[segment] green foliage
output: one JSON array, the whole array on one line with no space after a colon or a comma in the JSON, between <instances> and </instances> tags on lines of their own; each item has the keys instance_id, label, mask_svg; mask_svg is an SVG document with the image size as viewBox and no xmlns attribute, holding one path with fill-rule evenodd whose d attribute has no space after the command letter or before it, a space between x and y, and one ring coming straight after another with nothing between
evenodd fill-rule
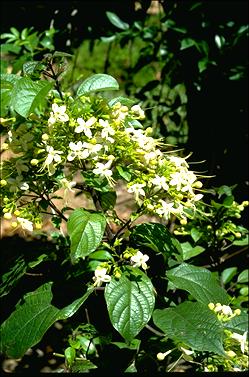
<instances>
[{"instance_id":1,"label":"green foliage","mask_svg":"<svg viewBox=\"0 0 249 377\"><path fill-rule=\"evenodd\" d=\"M166 17L128 24L111 12L107 12L108 19L119 31L102 39L101 46L106 43L120 44L124 53L130 48L130 63L120 88L132 99L114 92L120 89L117 80L107 73L95 73L85 78L85 72L74 78L74 71L65 74L70 61L76 66L76 57L53 49L53 28L40 34L26 28L21 32L14 28L0 37L7 41L3 46L3 54L10 53L11 74L3 66L1 108L4 139L3 149L11 152L1 165L2 215L13 229L17 228L30 234L52 238L55 251L48 253L45 249L36 253L28 260L19 256L8 267L3 276L0 293L5 299L11 296L14 287L19 287L26 273L43 270L45 283L35 290L26 293L1 326L1 351L9 357L21 358L29 348L38 344L55 321L62 320L69 331L61 354L56 354L64 359L66 372L87 372L107 364L106 356L115 352L122 361L118 372L146 372L151 364L158 371L169 371L182 359L201 371L219 367L222 371L245 370L245 357L248 352L246 311L248 271L222 264L230 257L228 251L242 252L248 240L248 231L240 223L241 213L249 202L236 203L232 187L224 185L210 191L203 189L202 176L190 169L186 157L182 157L166 143L185 144L187 137L186 105L187 97L184 83L177 79L181 63L168 41L169 32L178 37L178 53L195 48L199 55L194 63L198 69L199 86L204 73L214 64L209 44L203 39L195 37L175 20L174 7ZM133 197L132 214L118 216L117 205L119 186ZM59 308L50 302L69 285L69 303ZM221 33L216 33L215 42L221 52L228 41ZM51 219L55 229L51 232L43 231L44 214ZM68 199L69 193L81 200L82 196L89 199L75 206ZM152 78L143 75L154 64ZM151 108L146 115L138 103ZM137 42L140 47L132 58L132 52ZM151 318L162 333L150 326ZM237 32L243 36L247 29L242 29ZM131 83L141 83L135 90ZM169 353L171 358L160 364ZM53 283L55 293L53 298L51 288Z\"/></svg>"},{"instance_id":2,"label":"green foliage","mask_svg":"<svg viewBox=\"0 0 249 377\"><path fill-rule=\"evenodd\" d=\"M100 243L102 239L104 233L106 222L105 217L100 213L91 213L82 209L76 209L70 216L68 220L68 232L70 237L71 243L71 258L74 263L78 258L83 258L91 253L96 250Z\"/></svg>"},{"instance_id":3,"label":"green foliage","mask_svg":"<svg viewBox=\"0 0 249 377\"><path fill-rule=\"evenodd\" d=\"M105 291L105 297L110 318L111 321L115 329L128 341L132 341L135 337L147 323L150 319L154 308L155 300L153 289L150 279L141 271L138 269L130 269L126 269L119 280L113 278Z\"/></svg>"},{"instance_id":4,"label":"green foliage","mask_svg":"<svg viewBox=\"0 0 249 377\"><path fill-rule=\"evenodd\" d=\"M77 91L77 96L87 95L90 93L99 91L110 90L118 90L119 88L118 82L112 77L108 75L104 74L97 74L95 75L90 77L85 80L84 81L79 87Z\"/></svg>"},{"instance_id":5,"label":"green foliage","mask_svg":"<svg viewBox=\"0 0 249 377\"><path fill-rule=\"evenodd\" d=\"M201 303L185 302L174 308L160 309L155 310L153 314L153 322L164 332L166 336L175 340L175 341L183 343L195 350L213 352L217 354L225 356L225 354L222 343L223 339L223 334L222 327L215 314L210 311L207 306Z\"/></svg>"},{"instance_id":6,"label":"green foliage","mask_svg":"<svg viewBox=\"0 0 249 377\"><path fill-rule=\"evenodd\" d=\"M27 349L38 343L42 338L47 330L55 321L65 319L71 317L80 307L92 292L91 288L81 297L63 309L58 309L51 304L52 295L51 288L52 283L46 283L33 292L27 294L24 298L24 304L19 303L12 314L1 326L1 351L14 358L18 358L23 356Z\"/></svg>"},{"instance_id":7,"label":"green foliage","mask_svg":"<svg viewBox=\"0 0 249 377\"><path fill-rule=\"evenodd\" d=\"M223 304L229 304L229 297L225 291L225 290L221 288L214 276L206 269L199 267L192 266L185 263L182 263L181 265L167 272L167 277L177 288L186 290L198 301L206 305L211 302L219 302Z\"/></svg>"}]
</instances>

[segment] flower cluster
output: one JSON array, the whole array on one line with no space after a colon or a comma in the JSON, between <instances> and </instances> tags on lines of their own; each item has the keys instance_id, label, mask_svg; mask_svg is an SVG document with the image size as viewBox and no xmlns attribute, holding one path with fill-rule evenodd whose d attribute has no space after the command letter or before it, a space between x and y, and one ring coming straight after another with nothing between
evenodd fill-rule
<instances>
[{"instance_id":1,"label":"flower cluster","mask_svg":"<svg viewBox=\"0 0 249 377\"><path fill-rule=\"evenodd\" d=\"M215 303L209 303L208 305L209 309L213 311L217 314L217 318L221 321L223 322L231 320L234 317L241 314L241 310L240 309L236 309L233 311L230 306L226 305L223 305L219 303L213 304Z\"/></svg>"},{"instance_id":2,"label":"flower cluster","mask_svg":"<svg viewBox=\"0 0 249 377\"><path fill-rule=\"evenodd\" d=\"M84 181L92 187L96 185L106 187L111 191L119 179L126 181L128 192L133 194L136 202L143 213L155 214L168 220L172 214L180 218L187 219L189 209L195 210L195 204L202 198L202 194L196 192L202 185L194 172L189 170L189 166L185 158L181 158L161 150L166 148L161 141L150 136L150 128L144 131L139 121L145 117L144 112L138 104L129 108L118 102L111 106L103 98L96 96L81 96L80 101L76 101L68 94L64 94L64 102L57 98L53 100L51 107L46 114L32 115L23 123L14 124L8 132L4 145L4 150L9 149L13 155L8 161L3 161L1 168L1 185L3 189L4 208L5 218L12 218L17 209L23 213L18 218L25 219L33 224L42 222L41 213L41 206L46 198L68 182L67 189L74 190L74 176L80 170ZM14 222L31 231L32 225L16 218Z\"/></svg>"}]
</instances>

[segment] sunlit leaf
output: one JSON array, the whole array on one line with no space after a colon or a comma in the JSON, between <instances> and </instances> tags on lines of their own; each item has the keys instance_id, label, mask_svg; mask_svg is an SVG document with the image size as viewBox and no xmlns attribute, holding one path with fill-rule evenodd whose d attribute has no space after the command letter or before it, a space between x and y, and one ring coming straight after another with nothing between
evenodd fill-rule
<instances>
[{"instance_id":1,"label":"sunlit leaf","mask_svg":"<svg viewBox=\"0 0 249 377\"><path fill-rule=\"evenodd\" d=\"M165 333L166 336L179 342L183 342L194 350L214 352L221 355L225 355L223 347L223 330L222 325L213 312L205 304L194 302L184 302L176 307L164 309L158 309L153 312L153 320L156 326Z\"/></svg>"},{"instance_id":2,"label":"sunlit leaf","mask_svg":"<svg viewBox=\"0 0 249 377\"><path fill-rule=\"evenodd\" d=\"M70 216L67 223L68 232L70 237L71 245L71 255L72 261L76 262L79 258L83 258L88 255L92 252L96 250L100 243L102 239L106 225L106 221L104 215L100 213L92 213L88 211L81 209L76 209Z\"/></svg>"},{"instance_id":3,"label":"sunlit leaf","mask_svg":"<svg viewBox=\"0 0 249 377\"><path fill-rule=\"evenodd\" d=\"M112 76L105 74L96 74L89 77L85 80L82 82L77 91L77 96L86 95L93 92L109 90L117 90L119 89L119 85L117 81Z\"/></svg>"},{"instance_id":4,"label":"sunlit leaf","mask_svg":"<svg viewBox=\"0 0 249 377\"><path fill-rule=\"evenodd\" d=\"M91 287L81 298L74 301L73 303L62 309L59 309L52 305L51 306L52 294L51 289L52 283L46 283L33 292L31 292L25 295L23 304L18 304L15 311L10 316L1 326L0 331L1 338L0 351L13 358L18 358L23 356L27 349L38 343L49 328L55 321L65 319L72 316L79 308L93 291Z\"/></svg>"},{"instance_id":5,"label":"sunlit leaf","mask_svg":"<svg viewBox=\"0 0 249 377\"><path fill-rule=\"evenodd\" d=\"M105 298L110 319L114 328L128 341L131 341L140 332L150 319L154 308L155 298L152 283L145 273L144 273L137 268L127 268L126 272L122 274L120 279L118 280L113 277L110 283L105 287Z\"/></svg>"},{"instance_id":6,"label":"sunlit leaf","mask_svg":"<svg viewBox=\"0 0 249 377\"><path fill-rule=\"evenodd\" d=\"M196 300L204 304L207 304L211 302L215 303L228 304L230 299L228 294L226 292L218 283L210 271L204 268L200 267L193 266L185 263L183 263L175 268L170 270L166 273L168 278L177 288L185 290L191 294Z\"/></svg>"}]
</instances>

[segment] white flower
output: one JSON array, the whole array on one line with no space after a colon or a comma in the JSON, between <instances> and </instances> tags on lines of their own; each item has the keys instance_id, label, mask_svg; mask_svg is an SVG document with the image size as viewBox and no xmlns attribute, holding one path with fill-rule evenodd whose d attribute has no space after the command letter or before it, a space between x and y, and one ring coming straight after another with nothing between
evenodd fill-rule
<instances>
[{"instance_id":1,"label":"white flower","mask_svg":"<svg viewBox=\"0 0 249 377\"><path fill-rule=\"evenodd\" d=\"M142 254L139 250L135 255L130 258L130 259L132 263L133 267L142 267L145 271L148 267L146 263L149 259L149 256L146 254Z\"/></svg>"},{"instance_id":2,"label":"white flower","mask_svg":"<svg viewBox=\"0 0 249 377\"><path fill-rule=\"evenodd\" d=\"M161 207L157 208L155 211L158 215L163 216L167 219L169 219L170 215L174 212L174 207L173 209L174 203L172 202L168 202L170 203L163 201L165 200L160 199L159 202L161 205Z\"/></svg>"},{"instance_id":3,"label":"white flower","mask_svg":"<svg viewBox=\"0 0 249 377\"><path fill-rule=\"evenodd\" d=\"M17 222L21 225L22 229L30 231L33 231L33 223L30 221L26 219L19 217L17 217Z\"/></svg>"},{"instance_id":4,"label":"white flower","mask_svg":"<svg viewBox=\"0 0 249 377\"><path fill-rule=\"evenodd\" d=\"M89 152L87 149L83 150L83 143L80 141L76 143L71 142L69 143L69 147L71 150L72 151L68 154L67 159L68 161L72 161L77 157L80 159L84 159L88 157L89 156Z\"/></svg>"},{"instance_id":5,"label":"white flower","mask_svg":"<svg viewBox=\"0 0 249 377\"><path fill-rule=\"evenodd\" d=\"M46 158L40 171L45 170L43 169L47 168L50 176L54 174L55 170L54 162L57 164L61 162L61 158L60 154L64 153L62 151L54 150L55 149L51 146L47 145L46 148L46 152L47 150L48 154Z\"/></svg>"},{"instance_id":6,"label":"white flower","mask_svg":"<svg viewBox=\"0 0 249 377\"><path fill-rule=\"evenodd\" d=\"M99 119L99 123L103 128L101 132L101 137L112 143L114 143L115 140L111 137L108 135L112 135L112 137L115 133L115 130L111 127L108 121L108 120Z\"/></svg>"},{"instance_id":7,"label":"white flower","mask_svg":"<svg viewBox=\"0 0 249 377\"><path fill-rule=\"evenodd\" d=\"M136 183L134 184L129 186L128 190L126 190L130 193L134 193L135 195L135 199L138 203L141 202L139 198L139 196L145 196L145 192L143 188L144 187L147 185L144 183Z\"/></svg>"},{"instance_id":8,"label":"white flower","mask_svg":"<svg viewBox=\"0 0 249 377\"><path fill-rule=\"evenodd\" d=\"M150 179L150 183L151 183L160 189L164 189L166 192L169 188L169 187L166 181L166 178L164 176L160 176L156 175L151 181Z\"/></svg>"},{"instance_id":9,"label":"white flower","mask_svg":"<svg viewBox=\"0 0 249 377\"><path fill-rule=\"evenodd\" d=\"M145 117L144 111L141 109L140 105L135 105L131 107L131 110L134 114L135 115L140 119L144 119Z\"/></svg>"},{"instance_id":10,"label":"white flower","mask_svg":"<svg viewBox=\"0 0 249 377\"><path fill-rule=\"evenodd\" d=\"M53 125L56 121L65 122L69 120L69 118L67 114L66 113L66 107L65 105L59 106L55 103L53 103L52 106L52 112L50 112L50 117L48 120L49 125Z\"/></svg>"},{"instance_id":11,"label":"white flower","mask_svg":"<svg viewBox=\"0 0 249 377\"><path fill-rule=\"evenodd\" d=\"M75 132L78 133L84 132L85 135L89 138L93 137L92 136L91 127L95 122L96 124L97 119L95 117L91 117L85 122L82 118L78 118L77 121L77 123L80 125L75 128Z\"/></svg>"},{"instance_id":12,"label":"white flower","mask_svg":"<svg viewBox=\"0 0 249 377\"><path fill-rule=\"evenodd\" d=\"M174 163L175 166L179 168L182 167L188 168L189 166L184 158L179 157L175 156L169 156L168 159L173 163Z\"/></svg>"},{"instance_id":13,"label":"white flower","mask_svg":"<svg viewBox=\"0 0 249 377\"><path fill-rule=\"evenodd\" d=\"M65 178L63 178L60 180L61 188L71 191L73 191L72 189L76 184L76 182L74 181L70 181Z\"/></svg>"},{"instance_id":14,"label":"white flower","mask_svg":"<svg viewBox=\"0 0 249 377\"><path fill-rule=\"evenodd\" d=\"M91 154L95 154L101 150L102 149L102 145L100 144L96 144L84 142L83 145L83 147L87 150L89 155Z\"/></svg>"},{"instance_id":15,"label":"white flower","mask_svg":"<svg viewBox=\"0 0 249 377\"><path fill-rule=\"evenodd\" d=\"M241 335L237 333L232 333L231 338L236 340L240 343L241 349L241 353L242 351L243 355L248 348L247 341L247 331L242 335Z\"/></svg>"},{"instance_id":16,"label":"white flower","mask_svg":"<svg viewBox=\"0 0 249 377\"><path fill-rule=\"evenodd\" d=\"M194 195L193 199L194 201L198 201L202 199L203 195L204 194L198 194Z\"/></svg>"},{"instance_id":17,"label":"white flower","mask_svg":"<svg viewBox=\"0 0 249 377\"><path fill-rule=\"evenodd\" d=\"M107 270L106 268L98 267L97 268L94 273L96 275L93 278L94 282L95 280L94 286L98 286L97 287L101 286L103 282L107 283L111 281L111 276L107 274Z\"/></svg>"},{"instance_id":18,"label":"white flower","mask_svg":"<svg viewBox=\"0 0 249 377\"><path fill-rule=\"evenodd\" d=\"M113 158L110 158L108 162L105 164L98 162L96 164L96 168L92 170L94 174L106 177L108 181L111 185L115 182L114 181L111 177L113 173L111 169L110 168L112 164L114 158L114 156L112 156ZM109 157L111 157L110 155Z\"/></svg>"}]
</instances>

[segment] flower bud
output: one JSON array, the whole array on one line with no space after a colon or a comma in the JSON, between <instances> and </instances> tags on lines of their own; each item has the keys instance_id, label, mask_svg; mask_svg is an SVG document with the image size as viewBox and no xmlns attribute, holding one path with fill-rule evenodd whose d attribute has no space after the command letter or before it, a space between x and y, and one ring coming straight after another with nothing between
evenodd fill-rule
<instances>
[{"instance_id":1,"label":"flower bud","mask_svg":"<svg viewBox=\"0 0 249 377\"><path fill-rule=\"evenodd\" d=\"M234 351L230 350L228 351L226 351L226 353L229 357L233 357L237 355L236 354Z\"/></svg>"},{"instance_id":2,"label":"flower bud","mask_svg":"<svg viewBox=\"0 0 249 377\"><path fill-rule=\"evenodd\" d=\"M8 150L9 146L7 143L3 143L1 147L2 150Z\"/></svg>"},{"instance_id":3,"label":"flower bud","mask_svg":"<svg viewBox=\"0 0 249 377\"><path fill-rule=\"evenodd\" d=\"M18 225L19 224L15 221L13 221L12 223L11 221L11 226L12 228L16 228Z\"/></svg>"},{"instance_id":4,"label":"flower bud","mask_svg":"<svg viewBox=\"0 0 249 377\"><path fill-rule=\"evenodd\" d=\"M235 309L234 312L235 315L240 315L241 314L241 310L239 309Z\"/></svg>"},{"instance_id":5,"label":"flower bud","mask_svg":"<svg viewBox=\"0 0 249 377\"><path fill-rule=\"evenodd\" d=\"M7 185L7 181L3 179L0 181L1 186L6 186Z\"/></svg>"},{"instance_id":6,"label":"flower bud","mask_svg":"<svg viewBox=\"0 0 249 377\"><path fill-rule=\"evenodd\" d=\"M4 213L4 216L3 216L5 219L10 220L12 218L12 214L9 212Z\"/></svg>"},{"instance_id":7,"label":"flower bud","mask_svg":"<svg viewBox=\"0 0 249 377\"><path fill-rule=\"evenodd\" d=\"M40 162L36 159L32 159L30 162L32 166L35 166Z\"/></svg>"},{"instance_id":8,"label":"flower bud","mask_svg":"<svg viewBox=\"0 0 249 377\"><path fill-rule=\"evenodd\" d=\"M18 209L14 211L14 215L16 216L20 216L21 213Z\"/></svg>"},{"instance_id":9,"label":"flower bud","mask_svg":"<svg viewBox=\"0 0 249 377\"><path fill-rule=\"evenodd\" d=\"M45 141L49 140L49 135L45 133L45 134L42 135L42 140Z\"/></svg>"}]
</instances>

